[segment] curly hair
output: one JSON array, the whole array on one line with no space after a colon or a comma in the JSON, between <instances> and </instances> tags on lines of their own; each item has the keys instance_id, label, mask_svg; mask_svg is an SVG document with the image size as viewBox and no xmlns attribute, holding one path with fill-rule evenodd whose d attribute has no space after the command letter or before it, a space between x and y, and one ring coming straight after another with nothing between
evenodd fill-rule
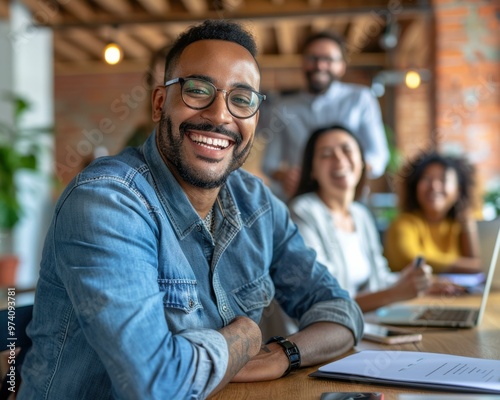
<instances>
[{"instance_id":1,"label":"curly hair","mask_svg":"<svg viewBox=\"0 0 500 400\"><path fill-rule=\"evenodd\" d=\"M235 43L247 49L255 60L257 53L257 47L253 36L240 25L236 23L225 20L207 20L200 24L190 27L190 29L184 32L176 39L166 57L164 79L167 81L180 56L186 47L197 41L204 40L221 40Z\"/></svg>"},{"instance_id":2,"label":"curly hair","mask_svg":"<svg viewBox=\"0 0 500 400\"><path fill-rule=\"evenodd\" d=\"M339 125L334 125L329 127L319 128L312 133L308 140L304 150L300 177L297 190L293 197L296 197L302 194L319 191L319 185L317 180L312 178L312 172L315 148L318 139L323 136L323 135L332 131L341 131L346 133L354 139L357 144L360 151L363 167L360 179L356 187L355 196L355 200L359 200L361 198L363 189L366 181L366 164L365 162L363 148L359 140L350 130L343 126Z\"/></svg>"},{"instance_id":3,"label":"curly hair","mask_svg":"<svg viewBox=\"0 0 500 400\"><path fill-rule=\"evenodd\" d=\"M475 181L475 168L463 157L442 155L435 151L430 152L423 152L407 162L400 171L399 176L401 180L400 203L400 210L408 212L422 210L417 198L417 186L425 171L430 164L438 164L443 166L445 170L452 169L456 172L458 178L459 190L459 194L457 202L452 206L448 213L448 217L455 219L460 208L468 208L473 206L473 201Z\"/></svg>"}]
</instances>

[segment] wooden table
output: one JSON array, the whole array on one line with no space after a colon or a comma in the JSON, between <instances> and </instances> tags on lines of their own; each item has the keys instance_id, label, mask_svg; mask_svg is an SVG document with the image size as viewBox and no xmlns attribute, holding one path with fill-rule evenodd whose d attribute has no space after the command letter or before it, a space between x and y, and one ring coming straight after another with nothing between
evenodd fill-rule
<instances>
[{"instance_id":1,"label":"wooden table","mask_svg":"<svg viewBox=\"0 0 500 400\"><path fill-rule=\"evenodd\" d=\"M481 358L500 359L500 292L491 293L483 320L479 328L467 329L443 329L435 328L421 329L424 338L421 342L399 345L383 345L362 340L351 353L368 349L420 351L442 353ZM310 378L309 374L317 370L318 366L301 369L281 379L267 382L245 383L231 383L211 399L279 400L283 399L319 400L321 393L326 392L344 391L383 392L386 400L396 400L399 393L420 393L431 394L435 392L418 389L414 390L402 387L351 383L326 379ZM431 302L435 304L475 306L479 304L480 298L477 294L454 299L446 298L421 298L411 303L427 303ZM414 332L420 328L412 328Z\"/></svg>"}]
</instances>

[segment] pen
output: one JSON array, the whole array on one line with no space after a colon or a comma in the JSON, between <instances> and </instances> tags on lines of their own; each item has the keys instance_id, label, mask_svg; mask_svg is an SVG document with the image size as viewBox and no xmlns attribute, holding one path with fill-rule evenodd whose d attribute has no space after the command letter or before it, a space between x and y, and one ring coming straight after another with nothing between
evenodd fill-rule
<instances>
[{"instance_id":1,"label":"pen","mask_svg":"<svg viewBox=\"0 0 500 400\"><path fill-rule=\"evenodd\" d=\"M423 256L417 256L414 261L414 269L419 268L423 266L425 260Z\"/></svg>"}]
</instances>

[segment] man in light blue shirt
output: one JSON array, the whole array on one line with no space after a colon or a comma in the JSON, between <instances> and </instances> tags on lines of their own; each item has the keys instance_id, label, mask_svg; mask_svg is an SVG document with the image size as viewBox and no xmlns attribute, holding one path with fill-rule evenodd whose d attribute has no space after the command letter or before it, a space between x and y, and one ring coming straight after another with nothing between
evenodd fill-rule
<instances>
[{"instance_id":1,"label":"man in light blue shirt","mask_svg":"<svg viewBox=\"0 0 500 400\"><path fill-rule=\"evenodd\" d=\"M97 159L71 182L58 201L45 244L32 321L27 331L33 342L22 369L23 380L18 399L82 400L119 399L203 399L224 387L231 380L241 382L276 379L300 367L324 362L350 349L361 338L362 320L360 309L305 245L285 206L256 178L240 169L252 146L259 108L264 96L259 93L260 75L253 38L237 24L225 21L206 21L178 37L166 59L165 84L153 90L152 115L157 127L141 148L129 148L116 156ZM289 314L300 321L300 332L288 338L276 338L261 348L262 337L258 325L263 310L275 297Z\"/></svg>"},{"instance_id":2,"label":"man in light blue shirt","mask_svg":"<svg viewBox=\"0 0 500 400\"><path fill-rule=\"evenodd\" d=\"M263 172L269 177L272 190L283 200L290 198L295 192L298 182L304 147L311 133L316 129L339 124L348 128L358 137L363 147L369 179L382 176L389 160L389 151L378 102L367 87L340 81L346 70L346 56L343 40L335 34L328 32L321 32L308 38L304 46L302 67L308 86L308 91L278 98L274 105L265 110L265 117L260 122L258 131L266 145L262 166Z\"/></svg>"}]
</instances>

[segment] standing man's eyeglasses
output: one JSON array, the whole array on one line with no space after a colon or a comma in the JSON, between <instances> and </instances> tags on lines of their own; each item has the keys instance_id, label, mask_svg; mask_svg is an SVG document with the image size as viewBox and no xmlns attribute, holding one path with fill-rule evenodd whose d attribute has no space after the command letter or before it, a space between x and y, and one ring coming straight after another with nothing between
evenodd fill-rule
<instances>
[{"instance_id":1,"label":"standing man's eyeglasses","mask_svg":"<svg viewBox=\"0 0 500 400\"><path fill-rule=\"evenodd\" d=\"M181 85L181 96L183 101L189 108L197 110L208 108L214 101L218 91L224 93L225 100L228 110L234 117L242 119L250 118L255 115L266 96L251 89L243 88L235 88L228 91L216 88L213 84L205 80L197 78L176 78L165 82L165 87L178 83Z\"/></svg>"},{"instance_id":2,"label":"standing man's eyeglasses","mask_svg":"<svg viewBox=\"0 0 500 400\"><path fill-rule=\"evenodd\" d=\"M331 64L344 61L343 58L333 58L325 56L305 55L304 58L307 63L312 64L316 64L320 62L325 62L323 63Z\"/></svg>"}]
</instances>

